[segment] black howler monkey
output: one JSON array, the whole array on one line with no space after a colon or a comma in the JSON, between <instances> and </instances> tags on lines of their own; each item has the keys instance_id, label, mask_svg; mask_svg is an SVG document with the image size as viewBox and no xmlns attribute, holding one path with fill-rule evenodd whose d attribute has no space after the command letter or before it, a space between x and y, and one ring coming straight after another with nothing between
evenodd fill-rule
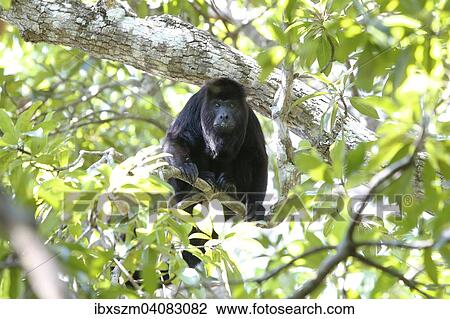
<instances>
[{"instance_id":1,"label":"black howler monkey","mask_svg":"<svg viewBox=\"0 0 450 319\"><path fill-rule=\"evenodd\" d=\"M247 208L246 220L260 220L264 218L264 209L262 205L266 192L268 168L268 159L265 148L264 136L257 118L246 102L245 89L237 82L227 78L219 78L208 82L196 93L189 100L169 129L164 144L164 150L174 156L168 159L170 164L178 167L189 181L194 182L198 176L204 179L213 186L216 190L237 193ZM182 181L174 179L170 181L175 190L175 200L180 201L193 189L190 185ZM191 267L199 261L191 261L185 259Z\"/></svg>"}]
</instances>

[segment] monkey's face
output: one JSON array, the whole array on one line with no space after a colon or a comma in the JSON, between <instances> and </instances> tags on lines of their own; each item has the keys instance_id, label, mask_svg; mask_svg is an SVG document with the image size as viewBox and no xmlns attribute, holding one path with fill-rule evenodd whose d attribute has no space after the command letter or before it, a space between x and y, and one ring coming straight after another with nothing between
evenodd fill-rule
<instances>
[{"instance_id":1,"label":"monkey's face","mask_svg":"<svg viewBox=\"0 0 450 319\"><path fill-rule=\"evenodd\" d=\"M248 110L246 105L241 102L243 101L229 99L225 100L219 99L212 99L204 106L201 118L202 120L202 127L208 131L220 136L232 134L237 130L245 129L248 117Z\"/></svg>"},{"instance_id":2,"label":"monkey's face","mask_svg":"<svg viewBox=\"0 0 450 319\"><path fill-rule=\"evenodd\" d=\"M215 100L210 102L213 109L211 112L214 118L212 124L213 130L219 134L226 134L232 132L236 127L238 123L241 116L241 112L238 106L238 101L228 100Z\"/></svg>"},{"instance_id":3,"label":"monkey's face","mask_svg":"<svg viewBox=\"0 0 450 319\"><path fill-rule=\"evenodd\" d=\"M218 79L206 85L206 93L201 106L201 111L200 118L202 131L205 142L213 158L231 158L236 156L245 138L247 128L249 113L249 109L245 101L245 94L242 86L236 82L228 79Z\"/></svg>"},{"instance_id":4,"label":"monkey's face","mask_svg":"<svg viewBox=\"0 0 450 319\"><path fill-rule=\"evenodd\" d=\"M248 108L246 104L237 100L232 100L212 99L204 104L201 113L201 125L204 139L209 148L213 158L224 158L231 159L231 157L236 155L238 150L242 144L244 140L246 132L248 119Z\"/></svg>"}]
</instances>

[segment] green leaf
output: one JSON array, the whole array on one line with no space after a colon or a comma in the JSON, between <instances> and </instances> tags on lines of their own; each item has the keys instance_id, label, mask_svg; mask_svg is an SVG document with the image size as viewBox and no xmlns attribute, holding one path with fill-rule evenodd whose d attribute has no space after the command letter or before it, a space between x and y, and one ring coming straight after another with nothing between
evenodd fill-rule
<instances>
[{"instance_id":1,"label":"green leaf","mask_svg":"<svg viewBox=\"0 0 450 319\"><path fill-rule=\"evenodd\" d=\"M50 205L56 209L60 209L63 202L65 193L74 192L75 189L66 184L62 179L55 178L55 179L48 180L39 185L38 192L38 197L46 201Z\"/></svg>"},{"instance_id":2,"label":"green leaf","mask_svg":"<svg viewBox=\"0 0 450 319\"><path fill-rule=\"evenodd\" d=\"M335 102L332 107L332 109L331 116L329 122L329 132L331 133L333 130L337 115L339 108L338 103Z\"/></svg>"},{"instance_id":3,"label":"green leaf","mask_svg":"<svg viewBox=\"0 0 450 319\"><path fill-rule=\"evenodd\" d=\"M194 233L190 235L189 234L189 239L202 239L207 240L207 241L211 239L211 237L203 233L202 233L196 232L198 233Z\"/></svg>"},{"instance_id":4,"label":"green leaf","mask_svg":"<svg viewBox=\"0 0 450 319\"><path fill-rule=\"evenodd\" d=\"M424 260L425 270L427 274L434 283L438 284L438 271L436 265L433 260L432 257L432 250L427 248L424 252Z\"/></svg>"},{"instance_id":5,"label":"green leaf","mask_svg":"<svg viewBox=\"0 0 450 319\"><path fill-rule=\"evenodd\" d=\"M192 228L190 225L186 224L180 224L173 220L168 219L167 224L167 230L168 230L178 237L183 243L183 245L189 245L188 239L189 235L189 231L190 232Z\"/></svg>"},{"instance_id":6,"label":"green leaf","mask_svg":"<svg viewBox=\"0 0 450 319\"><path fill-rule=\"evenodd\" d=\"M156 269L157 259L158 255L157 251L151 248L152 247L147 247L144 251L142 255L143 265L143 289L151 295L156 290L158 286L159 280Z\"/></svg>"},{"instance_id":7,"label":"green leaf","mask_svg":"<svg viewBox=\"0 0 450 319\"><path fill-rule=\"evenodd\" d=\"M271 35L275 40L276 38L277 42L281 44L282 46L285 45L286 39L286 35L284 32L283 28L280 27L279 23L273 20L268 23L268 27L271 33Z\"/></svg>"},{"instance_id":8,"label":"green leaf","mask_svg":"<svg viewBox=\"0 0 450 319\"><path fill-rule=\"evenodd\" d=\"M31 120L36 110L40 105L41 107L41 103L36 103L30 107L25 111L20 114L16 122L16 123L15 127L17 131L22 132L26 132L31 130L32 128L32 124Z\"/></svg>"},{"instance_id":9,"label":"green leaf","mask_svg":"<svg viewBox=\"0 0 450 319\"><path fill-rule=\"evenodd\" d=\"M375 285L370 293L370 298L379 298L383 296L386 292L390 290L393 285L397 282L397 279L394 277L384 273L380 273Z\"/></svg>"},{"instance_id":10,"label":"green leaf","mask_svg":"<svg viewBox=\"0 0 450 319\"><path fill-rule=\"evenodd\" d=\"M297 21L289 25L284 31L286 34L290 32L292 30L298 29L299 28L304 25L304 21L300 20Z\"/></svg>"},{"instance_id":11,"label":"green leaf","mask_svg":"<svg viewBox=\"0 0 450 319\"><path fill-rule=\"evenodd\" d=\"M349 175L359 170L359 169L364 162L367 145L366 143L360 143L356 148L348 152L347 159L346 170L346 174Z\"/></svg>"},{"instance_id":12,"label":"green leaf","mask_svg":"<svg viewBox=\"0 0 450 319\"><path fill-rule=\"evenodd\" d=\"M369 96L365 97L354 97L358 104L363 104L374 109L380 108L381 109L388 114L390 114L394 112L397 112L400 108L400 107L393 99L388 97L374 96Z\"/></svg>"},{"instance_id":13,"label":"green leaf","mask_svg":"<svg viewBox=\"0 0 450 319\"><path fill-rule=\"evenodd\" d=\"M407 77L407 69L409 65L413 62L413 49L415 48L408 47L403 50L400 53L395 64L395 68L393 68L392 72L392 76L393 90L397 90Z\"/></svg>"},{"instance_id":14,"label":"green leaf","mask_svg":"<svg viewBox=\"0 0 450 319\"><path fill-rule=\"evenodd\" d=\"M343 174L344 167L345 153L345 143L342 138L333 143L330 150L330 154L332 161L332 165L334 172L334 176L338 178L341 178Z\"/></svg>"},{"instance_id":15,"label":"green leaf","mask_svg":"<svg viewBox=\"0 0 450 319\"><path fill-rule=\"evenodd\" d=\"M303 266L314 269L317 269L326 257L327 255L327 251L323 251L316 253L307 257L307 258L302 261L303 262ZM306 232L305 235L306 239L308 243L307 249L312 249L323 246L322 242L314 235L310 232Z\"/></svg>"},{"instance_id":16,"label":"green leaf","mask_svg":"<svg viewBox=\"0 0 450 319\"><path fill-rule=\"evenodd\" d=\"M351 2L347 0L336 0L332 1L327 1L327 6L334 12L339 12L345 8L345 7L350 5Z\"/></svg>"},{"instance_id":17,"label":"green leaf","mask_svg":"<svg viewBox=\"0 0 450 319\"><path fill-rule=\"evenodd\" d=\"M276 66L283 60L286 55L287 51L284 47L280 46L274 46L260 53L256 58L258 62L262 69L260 75L260 79L263 80L267 78Z\"/></svg>"},{"instance_id":18,"label":"green leaf","mask_svg":"<svg viewBox=\"0 0 450 319\"><path fill-rule=\"evenodd\" d=\"M139 17L144 18L149 15L149 7L146 1L139 1L137 5L136 11L139 16Z\"/></svg>"},{"instance_id":19,"label":"green leaf","mask_svg":"<svg viewBox=\"0 0 450 319\"><path fill-rule=\"evenodd\" d=\"M301 57L300 62L303 68L304 67L308 71L310 67L317 58L317 47L318 49L320 39L313 39L307 38L309 39L305 39L304 43L302 43L298 45L297 56Z\"/></svg>"},{"instance_id":20,"label":"green leaf","mask_svg":"<svg viewBox=\"0 0 450 319\"><path fill-rule=\"evenodd\" d=\"M364 98L356 97L355 97L350 98L350 99L352 106L356 109L361 113L372 118L377 119L379 118L378 114L375 108L372 107L372 106L365 102Z\"/></svg>"},{"instance_id":21,"label":"green leaf","mask_svg":"<svg viewBox=\"0 0 450 319\"><path fill-rule=\"evenodd\" d=\"M43 136L45 137L35 137L31 138L31 144L30 146L31 152L34 156L35 155L39 153L46 147L48 140L47 136Z\"/></svg>"},{"instance_id":22,"label":"green leaf","mask_svg":"<svg viewBox=\"0 0 450 319\"><path fill-rule=\"evenodd\" d=\"M295 101L291 104L291 109L300 105L306 101L315 97L316 97L328 94L328 92L313 92L315 93L308 94L303 96Z\"/></svg>"},{"instance_id":23,"label":"green leaf","mask_svg":"<svg viewBox=\"0 0 450 319\"><path fill-rule=\"evenodd\" d=\"M320 81L329 86L334 87L334 83L327 78L327 76L321 73L314 74L310 73L308 73L308 75Z\"/></svg>"},{"instance_id":24,"label":"green leaf","mask_svg":"<svg viewBox=\"0 0 450 319\"><path fill-rule=\"evenodd\" d=\"M35 127L35 129L40 128L44 129L44 133L48 133L54 130L58 125L58 121L52 119L54 113L53 112L49 112L45 117L45 118L42 123L41 123Z\"/></svg>"},{"instance_id":25,"label":"green leaf","mask_svg":"<svg viewBox=\"0 0 450 319\"><path fill-rule=\"evenodd\" d=\"M324 164L323 160L318 156L316 155L318 154L301 152L300 153L296 155L295 160L296 165L304 171L306 172L310 170L315 169L319 167Z\"/></svg>"},{"instance_id":26,"label":"green leaf","mask_svg":"<svg viewBox=\"0 0 450 319\"><path fill-rule=\"evenodd\" d=\"M298 195L292 195L287 198L275 211L274 215L271 217L270 222L276 224L277 224L285 220L286 218L300 209L307 211L303 204Z\"/></svg>"},{"instance_id":27,"label":"green leaf","mask_svg":"<svg viewBox=\"0 0 450 319\"><path fill-rule=\"evenodd\" d=\"M213 230L213 226L212 221L209 214L206 214L202 213L202 206L200 205L196 205L193 210L195 215L199 216L195 218L197 228L206 234L210 236L210 238L211 238Z\"/></svg>"},{"instance_id":28,"label":"green leaf","mask_svg":"<svg viewBox=\"0 0 450 319\"><path fill-rule=\"evenodd\" d=\"M15 167L11 171L10 177L9 175L11 185L14 191L15 197L19 202L25 205L33 205L34 201L33 192L34 187L37 182L35 178L35 171L32 171L29 167L25 168L20 165Z\"/></svg>"},{"instance_id":29,"label":"green leaf","mask_svg":"<svg viewBox=\"0 0 450 319\"><path fill-rule=\"evenodd\" d=\"M339 108L337 103L333 101L333 103L329 105L326 111L322 114L320 125L321 129L330 134L332 134L337 114Z\"/></svg>"},{"instance_id":30,"label":"green leaf","mask_svg":"<svg viewBox=\"0 0 450 319\"><path fill-rule=\"evenodd\" d=\"M449 268L450 268L450 247L445 245L444 245L439 248L439 252L441 255L446 264L446 267Z\"/></svg>"},{"instance_id":31,"label":"green leaf","mask_svg":"<svg viewBox=\"0 0 450 319\"><path fill-rule=\"evenodd\" d=\"M9 115L8 115L4 109L0 109L0 129L3 133L4 134L2 138L7 143L11 144L15 144L18 142L18 138L12 120Z\"/></svg>"},{"instance_id":32,"label":"green leaf","mask_svg":"<svg viewBox=\"0 0 450 319\"><path fill-rule=\"evenodd\" d=\"M322 241L312 232L310 231L306 231L305 234L305 238L308 244L308 247L319 247L323 245Z\"/></svg>"},{"instance_id":33,"label":"green leaf","mask_svg":"<svg viewBox=\"0 0 450 319\"><path fill-rule=\"evenodd\" d=\"M232 298L248 298L248 295L244 287L243 282L242 276L238 268L228 255L224 250L219 250L227 276L228 283L230 286Z\"/></svg>"},{"instance_id":34,"label":"green leaf","mask_svg":"<svg viewBox=\"0 0 450 319\"><path fill-rule=\"evenodd\" d=\"M327 38L326 34L323 34L321 38L320 39L319 45L317 51L317 58L320 68L321 69L322 69L327 66L331 59L331 46Z\"/></svg>"},{"instance_id":35,"label":"green leaf","mask_svg":"<svg viewBox=\"0 0 450 319\"><path fill-rule=\"evenodd\" d=\"M10 9L12 1L13 0L0 0L0 6L7 10Z\"/></svg>"},{"instance_id":36,"label":"green leaf","mask_svg":"<svg viewBox=\"0 0 450 319\"><path fill-rule=\"evenodd\" d=\"M332 184L332 175L330 171L330 167L323 161L319 155L314 152L307 153L301 152L295 155L295 165L299 168L301 172L305 172L309 174L314 180L319 181L325 181Z\"/></svg>"},{"instance_id":37,"label":"green leaf","mask_svg":"<svg viewBox=\"0 0 450 319\"><path fill-rule=\"evenodd\" d=\"M327 237L332 231L334 227L335 222L336 221L330 218L324 225L323 230L323 234Z\"/></svg>"},{"instance_id":38,"label":"green leaf","mask_svg":"<svg viewBox=\"0 0 450 319\"><path fill-rule=\"evenodd\" d=\"M416 29L421 27L421 22L408 16L402 15L390 15L392 16L383 17L382 21L383 25L390 27L405 27L409 28Z\"/></svg>"},{"instance_id":39,"label":"green leaf","mask_svg":"<svg viewBox=\"0 0 450 319\"><path fill-rule=\"evenodd\" d=\"M15 299L19 298L21 282L22 280L21 275L21 271L19 268L15 267L10 269L10 283L9 296L11 299Z\"/></svg>"}]
</instances>

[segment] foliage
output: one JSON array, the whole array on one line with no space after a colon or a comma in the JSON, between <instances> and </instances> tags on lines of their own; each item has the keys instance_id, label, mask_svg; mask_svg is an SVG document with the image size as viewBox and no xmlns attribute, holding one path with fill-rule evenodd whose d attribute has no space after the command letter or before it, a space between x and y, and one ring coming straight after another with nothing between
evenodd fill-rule
<instances>
[{"instance_id":1,"label":"foliage","mask_svg":"<svg viewBox=\"0 0 450 319\"><path fill-rule=\"evenodd\" d=\"M194 89L186 85L150 77L128 66L97 60L80 51L45 44L29 45L9 25L0 38L0 183L17 202L27 207L36 221L38 232L68 273L67 282L75 297L99 298L158 296L159 275L168 271L172 284L186 287L179 295L186 297L211 297L210 284L219 279L233 298L277 298L290 296L308 280L314 277L319 266L345 238L363 186L371 182L375 176L405 158L412 157L417 165L410 165L379 185L353 235L358 253L388 269L395 269L432 297L448 297L450 281L450 212L449 208L450 152L449 64L450 60L450 0L399 1L395 0L361 1L266 0L234 1L233 8L243 19L236 18L203 0L170 0L145 7L145 1L128 1L139 15L167 13L180 16L201 29L206 29L224 42L257 59L262 68L261 81L277 67L291 66L298 79L308 82L318 92L293 102L291 112L300 111L305 100L325 96L331 101L321 120L324 133L332 133L341 117L354 116L376 130L377 139L348 150L345 145L345 130L340 133L325 160L307 141L299 140L294 161L303 177L274 215L284 222L268 230L251 223L225 224L220 216L221 204L216 202L196 209L197 215L192 216L164 205L173 190L157 173L165 164L158 148L167 126ZM423 295L380 268L370 267L350 255L309 295L354 298L407 298ZM0 241L0 297L31 297L32 293L20 267L1 267L16 256L4 235ZM189 269L181 257L182 250L188 250L203 259L203 269ZM209 238L203 254L198 247L189 246L189 237ZM272 127L269 120L261 118L267 141L271 141ZM198 227L203 233L189 234L193 226ZM257 33L255 37L244 31L250 27ZM140 271L138 280L130 277ZM213 228L219 239L212 239ZM116 154L105 152L112 147ZM6 7L10 1L0 1ZM262 47L261 37L267 37Z\"/></svg>"}]
</instances>

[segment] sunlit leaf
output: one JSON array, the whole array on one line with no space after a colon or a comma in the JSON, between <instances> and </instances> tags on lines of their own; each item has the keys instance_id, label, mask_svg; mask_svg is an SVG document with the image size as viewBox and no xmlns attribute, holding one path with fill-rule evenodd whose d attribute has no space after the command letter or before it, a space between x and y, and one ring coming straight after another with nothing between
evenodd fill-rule
<instances>
[{"instance_id":1,"label":"sunlit leaf","mask_svg":"<svg viewBox=\"0 0 450 319\"><path fill-rule=\"evenodd\" d=\"M359 111L359 112L372 118L378 119L379 117L377 112L375 108L373 108L370 104L366 103L365 102L363 98L356 97L352 97L350 100L353 107Z\"/></svg>"}]
</instances>

